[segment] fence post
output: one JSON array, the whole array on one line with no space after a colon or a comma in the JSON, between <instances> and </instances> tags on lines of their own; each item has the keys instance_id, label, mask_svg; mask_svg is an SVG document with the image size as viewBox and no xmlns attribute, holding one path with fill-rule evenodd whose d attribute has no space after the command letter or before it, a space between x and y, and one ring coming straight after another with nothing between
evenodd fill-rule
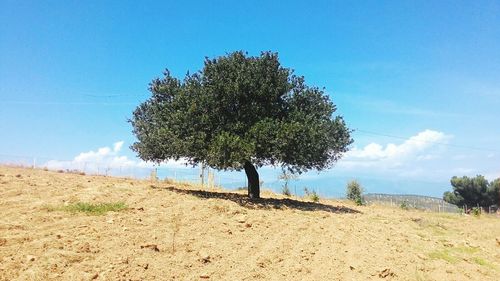
<instances>
[{"instance_id":1,"label":"fence post","mask_svg":"<svg viewBox=\"0 0 500 281\"><path fill-rule=\"evenodd\" d=\"M200 175L201 185L203 188L204 184L204 164L202 163L200 167Z\"/></svg>"}]
</instances>

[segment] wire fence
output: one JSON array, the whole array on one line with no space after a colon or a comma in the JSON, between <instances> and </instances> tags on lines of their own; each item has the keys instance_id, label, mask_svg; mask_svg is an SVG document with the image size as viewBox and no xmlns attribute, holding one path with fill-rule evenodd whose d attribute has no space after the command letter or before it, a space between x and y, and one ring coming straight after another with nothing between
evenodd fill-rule
<instances>
[{"instance_id":1,"label":"wire fence","mask_svg":"<svg viewBox=\"0 0 500 281\"><path fill-rule=\"evenodd\" d=\"M122 177L141 179L172 180L176 182L183 182L195 184L201 184L207 187L213 187L217 186L234 189L246 186L246 177L229 173L219 172L213 169L187 166L177 164L173 165L154 165L150 163L130 161L123 161L123 159L114 159L102 161L93 161L65 160L55 160L49 157L36 157L0 154L0 164L8 166L28 167L63 172L69 172L90 175L96 175Z\"/></svg>"},{"instance_id":2,"label":"wire fence","mask_svg":"<svg viewBox=\"0 0 500 281\"><path fill-rule=\"evenodd\" d=\"M434 197L425 196L417 195L400 195L373 193L364 195L364 199L367 204L380 204L393 206L397 206L403 208L409 208L427 210L431 211L440 212L459 213L460 209L458 206L448 203L442 199Z\"/></svg>"},{"instance_id":3,"label":"wire fence","mask_svg":"<svg viewBox=\"0 0 500 281\"><path fill-rule=\"evenodd\" d=\"M131 161L127 162L122 159L115 159L111 161L80 161L76 158L72 160L54 160L48 157L38 157L7 155L0 154L0 164L45 169L54 171L80 173L90 175L100 175L143 179L169 180L200 185L207 188L221 187L228 189L239 189L246 188L247 182L244 172L235 173L219 171L208 168L194 167L179 165L154 165L147 163ZM438 212L460 213L461 209L454 205L448 203L440 198L417 195L400 195L376 193L364 194L364 201L368 204L378 204L419 209ZM325 188L310 186L306 188L305 184L299 180L293 180L288 183L289 193L296 197L304 197L313 192L321 198L330 198L345 199L344 187L335 188L331 187ZM284 181L276 177L272 180L269 176L261 184L263 190L267 189L281 194ZM490 208L485 212L497 211Z\"/></svg>"}]
</instances>

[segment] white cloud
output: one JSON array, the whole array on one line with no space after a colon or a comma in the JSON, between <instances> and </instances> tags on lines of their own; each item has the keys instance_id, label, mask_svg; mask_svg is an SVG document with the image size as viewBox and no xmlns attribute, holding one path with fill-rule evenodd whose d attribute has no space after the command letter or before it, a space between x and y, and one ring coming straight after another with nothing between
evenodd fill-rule
<instances>
[{"instance_id":1,"label":"white cloud","mask_svg":"<svg viewBox=\"0 0 500 281\"><path fill-rule=\"evenodd\" d=\"M113 146L113 151L115 152L119 152L121 149L124 143L124 141L118 141L120 142L116 142Z\"/></svg>"},{"instance_id":2,"label":"white cloud","mask_svg":"<svg viewBox=\"0 0 500 281\"><path fill-rule=\"evenodd\" d=\"M343 160L341 160L337 166L346 168L363 167L391 168L403 166L416 161L426 161L439 158L439 147L443 144L447 144L451 136L439 131L429 130L425 130L399 144L390 143L383 145L376 143L371 143L362 148L355 147L346 154Z\"/></svg>"},{"instance_id":3,"label":"white cloud","mask_svg":"<svg viewBox=\"0 0 500 281\"><path fill-rule=\"evenodd\" d=\"M79 170L88 173L106 173L110 172L115 174L119 174L136 169L150 169L158 166L153 163L140 160L136 160L130 159L126 156L121 154L124 141L118 141L111 146L113 147L103 147L99 148L95 151L82 152L69 161L51 160L47 162L44 166L53 170L67 169L72 170ZM160 167L177 168L187 168L182 160L177 161L169 160L159 165Z\"/></svg>"},{"instance_id":4,"label":"white cloud","mask_svg":"<svg viewBox=\"0 0 500 281\"><path fill-rule=\"evenodd\" d=\"M484 175L485 177L486 178L491 181L496 180L494 179L499 179L500 177L500 172L498 171L490 171L492 172L488 172Z\"/></svg>"}]
</instances>

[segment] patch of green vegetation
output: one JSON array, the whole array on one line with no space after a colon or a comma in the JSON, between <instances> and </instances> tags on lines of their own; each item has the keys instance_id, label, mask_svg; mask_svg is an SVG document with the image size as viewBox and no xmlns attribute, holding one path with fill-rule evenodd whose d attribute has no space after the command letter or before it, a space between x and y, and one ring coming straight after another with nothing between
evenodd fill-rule
<instances>
[{"instance_id":1,"label":"patch of green vegetation","mask_svg":"<svg viewBox=\"0 0 500 281\"><path fill-rule=\"evenodd\" d=\"M429 221L429 220L420 219L418 220L413 220L421 227L419 228L429 230L431 231L433 235L438 236L446 236L450 231L446 225L442 223Z\"/></svg>"},{"instance_id":2,"label":"patch of green vegetation","mask_svg":"<svg viewBox=\"0 0 500 281\"><path fill-rule=\"evenodd\" d=\"M457 262L458 262L458 258L452 255L449 250L443 250L439 251L435 251L428 254L429 257L433 259L439 259L444 260L448 262L453 264Z\"/></svg>"},{"instance_id":3,"label":"patch of green vegetation","mask_svg":"<svg viewBox=\"0 0 500 281\"><path fill-rule=\"evenodd\" d=\"M80 213L78 212L84 213L88 215L102 215L108 212L113 211L119 211L123 210L127 208L126 204L122 202L108 203L96 203L76 202L78 203L73 203L66 206L59 207L49 206L42 207L49 212L56 211L64 211L72 213Z\"/></svg>"},{"instance_id":4,"label":"patch of green vegetation","mask_svg":"<svg viewBox=\"0 0 500 281\"><path fill-rule=\"evenodd\" d=\"M466 254L473 254L479 252L480 250L481 249L467 246L457 246L459 247L455 247L452 249L456 252Z\"/></svg>"},{"instance_id":5,"label":"patch of green vegetation","mask_svg":"<svg viewBox=\"0 0 500 281\"><path fill-rule=\"evenodd\" d=\"M496 270L496 266L490 262L482 258L478 257L474 257L473 260L477 265L488 267L488 268Z\"/></svg>"},{"instance_id":6,"label":"patch of green vegetation","mask_svg":"<svg viewBox=\"0 0 500 281\"><path fill-rule=\"evenodd\" d=\"M475 263L481 266L487 267L494 270L497 270L497 268L494 264L483 258L475 256L474 255L480 252L480 248L478 248L467 246L458 246L432 252L427 255L433 259L439 259L444 260L450 263L454 264L461 260L471 260Z\"/></svg>"},{"instance_id":7,"label":"patch of green vegetation","mask_svg":"<svg viewBox=\"0 0 500 281\"><path fill-rule=\"evenodd\" d=\"M106 203L99 203L95 204L91 203L80 202L72 204L63 207L63 210L74 213L78 212L82 212L91 215L101 215L111 211L118 211L126 209L127 207L124 202Z\"/></svg>"}]
</instances>

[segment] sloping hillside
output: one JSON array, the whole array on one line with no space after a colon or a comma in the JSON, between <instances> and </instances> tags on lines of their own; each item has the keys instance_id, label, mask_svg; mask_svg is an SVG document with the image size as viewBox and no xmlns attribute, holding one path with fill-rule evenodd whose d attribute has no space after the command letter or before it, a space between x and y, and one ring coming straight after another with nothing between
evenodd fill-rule
<instances>
[{"instance_id":1,"label":"sloping hillside","mask_svg":"<svg viewBox=\"0 0 500 281\"><path fill-rule=\"evenodd\" d=\"M196 191L193 187L98 176L91 176L18 168L0 167L0 280L265 280L496 280L500 274L500 218L492 216L477 217L403 210L379 206L357 207L346 202L321 200L320 204L287 199L270 193L263 193L266 198L256 202L248 202L243 194L212 190ZM91 203L125 203L128 208L99 215L75 211L78 202Z\"/></svg>"}]
</instances>

